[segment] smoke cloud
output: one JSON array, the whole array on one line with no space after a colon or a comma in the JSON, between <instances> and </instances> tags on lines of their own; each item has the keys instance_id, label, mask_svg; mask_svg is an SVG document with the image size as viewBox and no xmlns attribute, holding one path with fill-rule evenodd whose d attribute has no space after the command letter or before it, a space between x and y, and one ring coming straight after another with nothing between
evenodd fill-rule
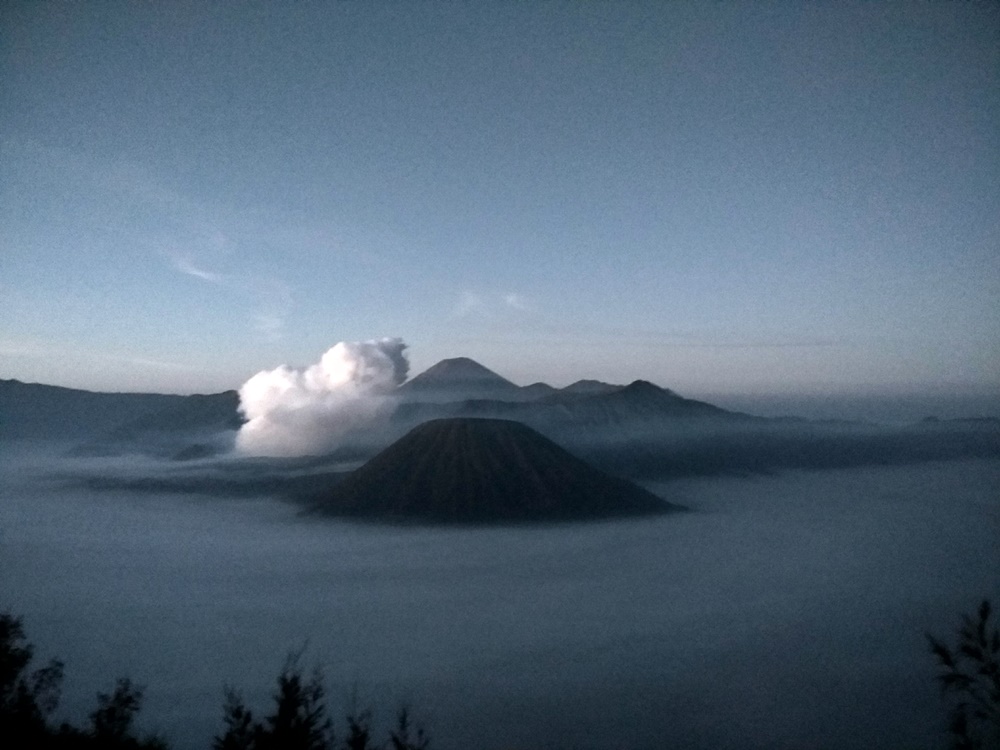
<instances>
[{"instance_id":1,"label":"smoke cloud","mask_svg":"<svg viewBox=\"0 0 1000 750\"><path fill-rule=\"evenodd\" d=\"M395 406L394 389L406 379L409 364L404 354L405 344L399 337L360 342L340 342L328 350L317 363L303 369L284 366L257 373L239 388L240 410L247 420L237 434L236 449L247 454L265 456L293 456L321 454L332 450L342 443L349 434L375 425L389 416Z\"/></svg>"}]
</instances>

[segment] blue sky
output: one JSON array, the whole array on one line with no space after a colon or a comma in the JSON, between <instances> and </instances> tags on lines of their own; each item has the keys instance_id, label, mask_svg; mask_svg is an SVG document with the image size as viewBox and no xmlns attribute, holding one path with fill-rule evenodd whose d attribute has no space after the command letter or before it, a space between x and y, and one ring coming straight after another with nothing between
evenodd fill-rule
<instances>
[{"instance_id":1,"label":"blue sky","mask_svg":"<svg viewBox=\"0 0 1000 750\"><path fill-rule=\"evenodd\" d=\"M236 386L259 369L312 363L336 341L401 336L416 372L447 356L469 355L521 384L544 379L558 386L586 376L623 383L641 377L687 393L1000 391L1000 6L995 3L8 3L3 4L0 110L0 376L104 390L212 391Z\"/></svg>"}]
</instances>

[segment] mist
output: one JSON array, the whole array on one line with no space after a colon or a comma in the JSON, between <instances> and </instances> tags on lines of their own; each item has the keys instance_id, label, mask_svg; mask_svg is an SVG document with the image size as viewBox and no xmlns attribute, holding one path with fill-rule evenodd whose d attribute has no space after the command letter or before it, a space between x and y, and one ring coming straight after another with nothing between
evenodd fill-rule
<instances>
[{"instance_id":1,"label":"mist","mask_svg":"<svg viewBox=\"0 0 1000 750\"><path fill-rule=\"evenodd\" d=\"M79 476L197 476L210 468L154 461L40 456L34 448L7 452L0 487L0 558L5 606L22 616L39 658L60 657L68 666L60 717L80 721L116 675L127 674L147 688L141 728L161 732L178 750L205 748L220 727L224 683L239 687L252 707L265 707L286 653L306 647L305 663L323 665L334 713L350 704L352 693L375 708L377 724L386 725L399 702L408 702L432 731L433 747L525 747L856 748L943 748L945 719L923 633L950 634L962 612L1000 591L997 540L1000 536L1000 460L971 459L900 466L788 471L773 476L684 478L644 485L693 512L664 518L540 527L457 529L381 526L304 518L282 497L88 487ZM219 476L276 466L307 473L318 469L315 460L230 461L212 464Z\"/></svg>"},{"instance_id":2,"label":"mist","mask_svg":"<svg viewBox=\"0 0 1000 750\"><path fill-rule=\"evenodd\" d=\"M641 381L596 395L547 393L527 401L516 384L494 381L472 361L453 362L417 387L396 388L407 374L402 340L338 343L311 367L264 370L236 391L198 396L92 394L4 380L0 392L0 586L5 610L21 617L39 661L58 656L67 663L63 700L55 719L80 723L120 674L147 686L140 730L159 732L177 750L205 748L222 728L223 687L239 688L251 709L264 712L287 654L304 650L303 666L324 668L332 715L369 704L382 731L402 702L431 730L434 748L652 747L719 748L944 748L946 719L924 633L947 637L982 598L1000 599L1000 422L996 419L922 419L904 424L764 418L692 400ZM358 466L416 424L455 417L512 419L534 428L598 469L633 482L689 512L616 521L451 527L368 516L363 523L309 515ZM463 400L422 401L423 386L452 387ZM470 370L481 375L493 398L467 398ZM461 456L436 443L421 450Z\"/></svg>"},{"instance_id":3,"label":"mist","mask_svg":"<svg viewBox=\"0 0 1000 750\"><path fill-rule=\"evenodd\" d=\"M939 389L873 392L860 390L835 393L799 393L792 391L781 393L696 393L688 394L726 408L766 417L782 417L793 416L816 420L853 420L884 424L908 424L929 418L950 419L969 419L995 416L1000 413L1000 391L987 389L975 391L959 388Z\"/></svg>"}]
</instances>

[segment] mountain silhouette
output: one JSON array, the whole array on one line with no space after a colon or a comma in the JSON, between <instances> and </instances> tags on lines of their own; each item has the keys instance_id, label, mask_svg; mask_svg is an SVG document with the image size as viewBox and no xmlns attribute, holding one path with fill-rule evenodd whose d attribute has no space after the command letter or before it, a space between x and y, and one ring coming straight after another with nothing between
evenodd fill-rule
<instances>
[{"instance_id":1,"label":"mountain silhouette","mask_svg":"<svg viewBox=\"0 0 1000 750\"><path fill-rule=\"evenodd\" d=\"M34 383L25 383L18 380L0 380L0 439L15 438L38 438L79 439L100 434L121 424L181 404L188 397L175 395L140 393L105 393Z\"/></svg>"},{"instance_id":2,"label":"mountain silhouette","mask_svg":"<svg viewBox=\"0 0 1000 750\"><path fill-rule=\"evenodd\" d=\"M356 465L421 423L442 418L507 419L525 424L595 466L613 475L657 480L682 476L764 472L790 468L822 468L1000 457L1000 421L993 419L944 419L894 426L867 423L789 418L765 419L722 409L641 380L623 387L587 380L557 391L541 383L521 388L468 358L445 360L401 388L400 402L385 430L363 441L342 445L334 455L322 457L339 477L344 465ZM231 450L235 431L242 423L236 391L191 396L145 393L102 393L0 378L0 458L4 455L6 441L48 441L69 456L113 456L137 454L197 464ZM225 491L240 492L267 487L321 491L335 481L328 475L289 481L295 467L275 464L266 469L275 482L248 476ZM416 394L406 398L407 386Z\"/></svg>"},{"instance_id":3,"label":"mountain silhouette","mask_svg":"<svg viewBox=\"0 0 1000 750\"><path fill-rule=\"evenodd\" d=\"M234 430L239 428L243 422L238 412L239 397L235 389L219 393L206 395L198 394L185 396L162 409L148 413L136 419L118 426L108 436L119 439L134 439L147 434L208 431Z\"/></svg>"},{"instance_id":4,"label":"mountain silhouette","mask_svg":"<svg viewBox=\"0 0 1000 750\"><path fill-rule=\"evenodd\" d=\"M486 523L571 520L654 513L679 509L634 484L606 474L579 459L526 425L508 420L459 418L431 420L418 426L342 480L315 506L318 512L334 515L450 523Z\"/></svg>"},{"instance_id":5,"label":"mountain silhouette","mask_svg":"<svg viewBox=\"0 0 1000 750\"><path fill-rule=\"evenodd\" d=\"M521 388L515 384L466 356L443 360L401 385L397 392L407 400L426 401L455 401L471 399L500 399L515 400L521 398Z\"/></svg>"},{"instance_id":6,"label":"mountain silhouette","mask_svg":"<svg viewBox=\"0 0 1000 750\"><path fill-rule=\"evenodd\" d=\"M637 422L670 418L737 418L746 416L698 400L683 398L672 391L644 380L636 380L628 385L583 398L574 399L572 406L574 418L586 423L616 423ZM559 395L550 397L550 401L559 401Z\"/></svg>"},{"instance_id":7,"label":"mountain silhouette","mask_svg":"<svg viewBox=\"0 0 1000 750\"><path fill-rule=\"evenodd\" d=\"M576 443L589 430L611 431L603 436L619 439L623 430L646 429L652 425L665 428L682 424L713 422L742 422L754 418L697 400L684 398L669 390L640 379L626 386L611 386L590 381L591 385L568 391L562 390L531 400L498 397L447 400L443 398L434 402L412 402L401 405L392 418L397 424L411 426L433 418L458 417L495 418L519 421L564 444Z\"/></svg>"},{"instance_id":8,"label":"mountain silhouette","mask_svg":"<svg viewBox=\"0 0 1000 750\"><path fill-rule=\"evenodd\" d=\"M620 389L624 386L615 385L600 381L591 379L582 379L560 389L559 392L565 395L569 394L582 395L596 395L609 393Z\"/></svg>"}]
</instances>

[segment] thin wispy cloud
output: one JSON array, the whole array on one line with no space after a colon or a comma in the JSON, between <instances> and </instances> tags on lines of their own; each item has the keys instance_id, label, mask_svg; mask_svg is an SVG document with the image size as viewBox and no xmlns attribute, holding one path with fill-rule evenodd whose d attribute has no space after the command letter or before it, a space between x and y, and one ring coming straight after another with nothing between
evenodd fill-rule
<instances>
[{"instance_id":1,"label":"thin wispy cloud","mask_svg":"<svg viewBox=\"0 0 1000 750\"><path fill-rule=\"evenodd\" d=\"M235 294L252 299L255 310L250 316L251 327L260 333L269 341L276 341L284 336L286 318L292 306L292 288L281 279L257 277L233 273L221 273L211 270L193 259L190 254L165 249L163 253L175 271L185 275L229 290ZM215 230L208 239L213 247L229 250L230 241L221 230Z\"/></svg>"},{"instance_id":2,"label":"thin wispy cloud","mask_svg":"<svg viewBox=\"0 0 1000 750\"><path fill-rule=\"evenodd\" d=\"M505 305L510 308L518 311L527 312L531 310L531 306L525 297L517 293L511 292L503 295L502 301Z\"/></svg>"},{"instance_id":3,"label":"thin wispy cloud","mask_svg":"<svg viewBox=\"0 0 1000 750\"><path fill-rule=\"evenodd\" d=\"M469 290L462 290L452 312L454 317L465 319L476 318L489 320L499 318L515 313L522 313L533 312L534 308L526 297L516 292L508 292L501 294L486 294Z\"/></svg>"},{"instance_id":4,"label":"thin wispy cloud","mask_svg":"<svg viewBox=\"0 0 1000 750\"><path fill-rule=\"evenodd\" d=\"M0 340L0 356L13 358L18 357L30 358L48 356L55 353L54 349L36 341L8 340Z\"/></svg>"},{"instance_id":5,"label":"thin wispy cloud","mask_svg":"<svg viewBox=\"0 0 1000 750\"><path fill-rule=\"evenodd\" d=\"M183 256L171 256L171 262L175 270L192 277L230 290L234 293L254 300L253 305L256 309L251 315L251 326L269 341L273 341L283 338L286 318L291 309L293 297L291 286L279 279L269 278L257 278L217 273L205 269Z\"/></svg>"},{"instance_id":6,"label":"thin wispy cloud","mask_svg":"<svg viewBox=\"0 0 1000 750\"><path fill-rule=\"evenodd\" d=\"M489 310L488 306L481 296L473 292L464 289L460 294L458 300L453 309L453 316L460 318L466 318L477 315L482 316L488 314Z\"/></svg>"},{"instance_id":7,"label":"thin wispy cloud","mask_svg":"<svg viewBox=\"0 0 1000 750\"><path fill-rule=\"evenodd\" d=\"M174 270L202 281L228 289L236 294L249 297L254 300L255 311L251 316L251 324L253 329L264 335L267 341L276 341L283 337L285 329L285 322L291 308L293 296L291 287L281 279L248 277L231 274L223 274L208 270L195 262L188 256L172 252L165 253Z\"/></svg>"},{"instance_id":8,"label":"thin wispy cloud","mask_svg":"<svg viewBox=\"0 0 1000 750\"><path fill-rule=\"evenodd\" d=\"M265 336L268 341L275 341L284 337L286 319L292 306L292 289L283 282L272 279L253 281L250 286L260 301L260 309L253 315L254 328Z\"/></svg>"},{"instance_id":9,"label":"thin wispy cloud","mask_svg":"<svg viewBox=\"0 0 1000 750\"><path fill-rule=\"evenodd\" d=\"M35 339L0 339L0 356L15 358L74 360L122 364L151 369L177 371L196 371L193 365L141 355L96 350L83 348L68 342L39 340Z\"/></svg>"},{"instance_id":10,"label":"thin wispy cloud","mask_svg":"<svg viewBox=\"0 0 1000 750\"><path fill-rule=\"evenodd\" d=\"M686 345L713 348L756 349L779 348L819 348L845 346L850 345L845 341L841 340L816 338L816 339L805 338L801 339L791 338L776 338L774 339L757 339L722 341L710 341L691 343Z\"/></svg>"},{"instance_id":11,"label":"thin wispy cloud","mask_svg":"<svg viewBox=\"0 0 1000 750\"><path fill-rule=\"evenodd\" d=\"M262 312L254 315L254 327L270 341L280 340L284 334L285 319L281 316Z\"/></svg>"},{"instance_id":12,"label":"thin wispy cloud","mask_svg":"<svg viewBox=\"0 0 1000 750\"><path fill-rule=\"evenodd\" d=\"M182 273L211 283L218 284L223 282L224 278L221 274L208 271L200 267L188 258L184 256L171 254L169 257L172 264L176 270Z\"/></svg>"},{"instance_id":13,"label":"thin wispy cloud","mask_svg":"<svg viewBox=\"0 0 1000 750\"><path fill-rule=\"evenodd\" d=\"M117 355L101 355L101 359L126 363L141 367L161 370L180 371L190 372L198 369L192 365L146 357L127 356Z\"/></svg>"},{"instance_id":14,"label":"thin wispy cloud","mask_svg":"<svg viewBox=\"0 0 1000 750\"><path fill-rule=\"evenodd\" d=\"M228 294L246 306L248 325L270 341L281 337L291 305L292 292L281 279L261 278L250 269L241 268L238 239L243 226L228 208L193 198L165 185L155 172L140 164L124 159L106 159L71 149L52 147L33 140L7 137L0 142L6 158L21 172L20 181L30 183L42 180L65 187L70 186L81 194L89 196L100 209L84 213L86 220L101 231L127 235L132 247L161 259L173 272L218 287L221 294Z\"/></svg>"},{"instance_id":15,"label":"thin wispy cloud","mask_svg":"<svg viewBox=\"0 0 1000 750\"><path fill-rule=\"evenodd\" d=\"M552 334L564 339L579 338L594 342L630 341L635 346L668 349L773 349L796 348L824 348L853 346L854 342L844 338L776 333L761 336L735 332L722 332L687 330L641 330L589 327L582 329L574 325L550 325L545 328Z\"/></svg>"}]
</instances>

